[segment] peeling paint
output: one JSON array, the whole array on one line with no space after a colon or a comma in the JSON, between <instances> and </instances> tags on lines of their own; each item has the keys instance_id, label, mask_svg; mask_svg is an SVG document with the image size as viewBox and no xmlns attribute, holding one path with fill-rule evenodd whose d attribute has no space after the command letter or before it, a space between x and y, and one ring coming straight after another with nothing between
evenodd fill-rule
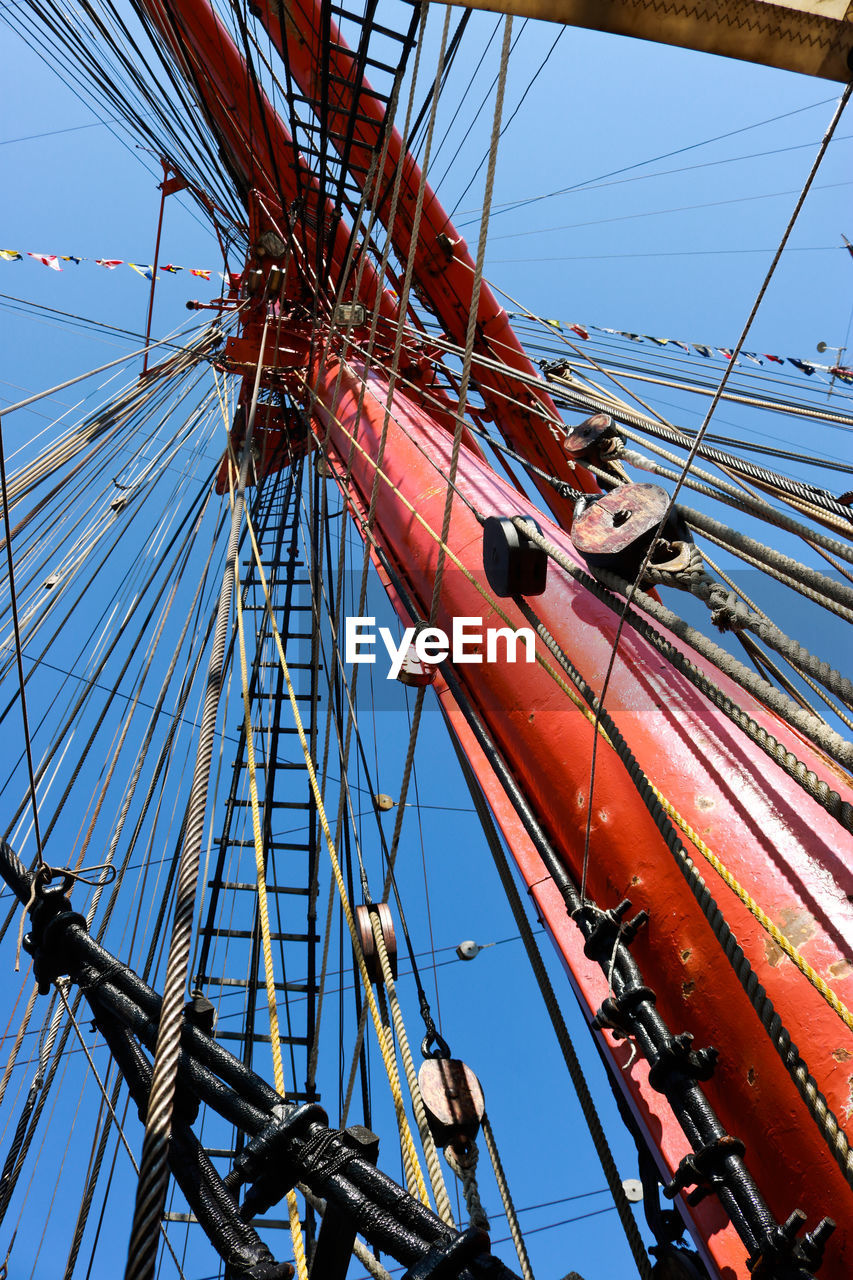
<instances>
[{"instance_id":1,"label":"peeling paint","mask_svg":"<svg viewBox=\"0 0 853 1280\"><path fill-rule=\"evenodd\" d=\"M685 998L689 998L692 994L695 988L695 981L687 981L682 984L682 993Z\"/></svg>"},{"instance_id":2,"label":"peeling paint","mask_svg":"<svg viewBox=\"0 0 853 1280\"><path fill-rule=\"evenodd\" d=\"M853 1052L850 1051L844 1048L839 1048L832 1052L832 1057L839 1063L850 1060L853 1056Z\"/></svg>"},{"instance_id":3,"label":"peeling paint","mask_svg":"<svg viewBox=\"0 0 853 1280\"><path fill-rule=\"evenodd\" d=\"M843 959L829 965L827 972L830 977L835 980L839 980L848 977L853 971L853 962Z\"/></svg>"},{"instance_id":4,"label":"peeling paint","mask_svg":"<svg viewBox=\"0 0 853 1280\"><path fill-rule=\"evenodd\" d=\"M681 960L686 963L689 959L692 953L691 949L686 949L681 952Z\"/></svg>"},{"instance_id":5,"label":"peeling paint","mask_svg":"<svg viewBox=\"0 0 853 1280\"><path fill-rule=\"evenodd\" d=\"M702 811L707 811L713 809L715 806L715 802L713 798L699 794L696 799L696 808Z\"/></svg>"},{"instance_id":6,"label":"peeling paint","mask_svg":"<svg viewBox=\"0 0 853 1280\"><path fill-rule=\"evenodd\" d=\"M816 933L816 921L804 908L785 908L780 913L776 923L781 931L793 946L800 947ZM764 949L767 962L774 967L778 966L784 957L784 952L771 938L765 938Z\"/></svg>"},{"instance_id":7,"label":"peeling paint","mask_svg":"<svg viewBox=\"0 0 853 1280\"><path fill-rule=\"evenodd\" d=\"M756 1073L754 1068L750 1067L747 1072L747 1081L750 1086L754 1085L756 1077Z\"/></svg>"}]
</instances>

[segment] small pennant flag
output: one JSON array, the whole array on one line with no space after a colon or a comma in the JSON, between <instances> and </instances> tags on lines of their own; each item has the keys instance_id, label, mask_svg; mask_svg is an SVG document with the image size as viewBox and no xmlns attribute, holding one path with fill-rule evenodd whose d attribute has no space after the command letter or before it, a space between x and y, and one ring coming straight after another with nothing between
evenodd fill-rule
<instances>
[{"instance_id":1,"label":"small pennant flag","mask_svg":"<svg viewBox=\"0 0 853 1280\"><path fill-rule=\"evenodd\" d=\"M61 271L57 255L49 254L42 254L28 251L28 255L39 261L44 265L56 271Z\"/></svg>"},{"instance_id":2,"label":"small pennant flag","mask_svg":"<svg viewBox=\"0 0 853 1280\"><path fill-rule=\"evenodd\" d=\"M77 256L71 255L61 255L62 261L68 261L72 262L76 265L80 265L82 258Z\"/></svg>"},{"instance_id":3,"label":"small pennant flag","mask_svg":"<svg viewBox=\"0 0 853 1280\"><path fill-rule=\"evenodd\" d=\"M689 344L678 340L674 340L670 339L671 344L683 350L686 354L690 354Z\"/></svg>"},{"instance_id":4,"label":"small pennant flag","mask_svg":"<svg viewBox=\"0 0 853 1280\"><path fill-rule=\"evenodd\" d=\"M662 347L666 346L670 341L669 339L665 339L648 335L642 335L647 339Z\"/></svg>"},{"instance_id":5,"label":"small pennant flag","mask_svg":"<svg viewBox=\"0 0 853 1280\"><path fill-rule=\"evenodd\" d=\"M829 369L830 374L847 383L853 383L853 368L838 366L834 366Z\"/></svg>"},{"instance_id":6,"label":"small pennant flag","mask_svg":"<svg viewBox=\"0 0 853 1280\"><path fill-rule=\"evenodd\" d=\"M589 340L589 332L582 326L578 324L570 324L568 327L570 331L574 333L584 340Z\"/></svg>"},{"instance_id":7,"label":"small pennant flag","mask_svg":"<svg viewBox=\"0 0 853 1280\"><path fill-rule=\"evenodd\" d=\"M13 250L0 250L0 258L9 261L22 261L22 255L20 252Z\"/></svg>"},{"instance_id":8,"label":"small pennant flag","mask_svg":"<svg viewBox=\"0 0 853 1280\"><path fill-rule=\"evenodd\" d=\"M95 259L96 264L106 268L110 270L114 269L118 266L123 264L123 260Z\"/></svg>"},{"instance_id":9,"label":"small pennant flag","mask_svg":"<svg viewBox=\"0 0 853 1280\"><path fill-rule=\"evenodd\" d=\"M620 336L631 340L637 342L641 343L643 339L639 334L622 331L618 331Z\"/></svg>"},{"instance_id":10,"label":"small pennant flag","mask_svg":"<svg viewBox=\"0 0 853 1280\"><path fill-rule=\"evenodd\" d=\"M210 280L211 270L213 269L190 269L190 275L202 278L206 280Z\"/></svg>"},{"instance_id":11,"label":"small pennant flag","mask_svg":"<svg viewBox=\"0 0 853 1280\"><path fill-rule=\"evenodd\" d=\"M797 358L788 357L788 360L792 365L800 370L808 376L812 376L816 370L816 366Z\"/></svg>"},{"instance_id":12,"label":"small pennant flag","mask_svg":"<svg viewBox=\"0 0 853 1280\"><path fill-rule=\"evenodd\" d=\"M713 351L709 346L702 344L694 344L694 349L705 358L711 358Z\"/></svg>"},{"instance_id":13,"label":"small pennant flag","mask_svg":"<svg viewBox=\"0 0 853 1280\"><path fill-rule=\"evenodd\" d=\"M731 361L733 357L733 350L731 349L718 348L718 351L726 360Z\"/></svg>"},{"instance_id":14,"label":"small pennant flag","mask_svg":"<svg viewBox=\"0 0 853 1280\"><path fill-rule=\"evenodd\" d=\"M784 359L770 353L764 353L764 358L774 363L784 364Z\"/></svg>"},{"instance_id":15,"label":"small pennant flag","mask_svg":"<svg viewBox=\"0 0 853 1280\"><path fill-rule=\"evenodd\" d=\"M150 265L139 265L129 261L128 264L137 274L150 281L153 279L153 267Z\"/></svg>"},{"instance_id":16,"label":"small pennant flag","mask_svg":"<svg viewBox=\"0 0 853 1280\"><path fill-rule=\"evenodd\" d=\"M562 326L560 320L545 318L541 318L545 324L558 330L558 331L562 331Z\"/></svg>"},{"instance_id":17,"label":"small pennant flag","mask_svg":"<svg viewBox=\"0 0 853 1280\"><path fill-rule=\"evenodd\" d=\"M742 351L741 355L752 362L758 365L763 365L763 362L757 353Z\"/></svg>"},{"instance_id":18,"label":"small pennant flag","mask_svg":"<svg viewBox=\"0 0 853 1280\"><path fill-rule=\"evenodd\" d=\"M853 256L853 245L842 233L842 238L849 253Z\"/></svg>"},{"instance_id":19,"label":"small pennant flag","mask_svg":"<svg viewBox=\"0 0 853 1280\"><path fill-rule=\"evenodd\" d=\"M172 264L166 264L160 268L161 271L175 274L182 270L183 266Z\"/></svg>"}]
</instances>

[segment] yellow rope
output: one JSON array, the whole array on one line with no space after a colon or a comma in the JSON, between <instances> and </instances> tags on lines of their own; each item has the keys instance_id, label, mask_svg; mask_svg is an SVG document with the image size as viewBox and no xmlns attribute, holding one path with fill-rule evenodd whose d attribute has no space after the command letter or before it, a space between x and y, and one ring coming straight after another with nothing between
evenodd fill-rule
<instances>
[{"instance_id":1,"label":"yellow rope","mask_svg":"<svg viewBox=\"0 0 853 1280\"><path fill-rule=\"evenodd\" d=\"M745 906L774 941L849 1028L853 1031L853 1016L837 995L797 950L732 874L652 783L649 785L666 812L720 877Z\"/></svg>"},{"instance_id":2,"label":"yellow rope","mask_svg":"<svg viewBox=\"0 0 853 1280\"><path fill-rule=\"evenodd\" d=\"M238 557L234 558L234 579L239 641L247 757L257 878L258 899L270 1033L276 1091L284 1098L286 1092L275 989L275 978L271 942L263 842L257 786L242 604ZM288 1214L298 1280L308 1280L308 1267L296 1193L291 1189L287 1194Z\"/></svg>"},{"instance_id":3,"label":"yellow rope","mask_svg":"<svg viewBox=\"0 0 853 1280\"><path fill-rule=\"evenodd\" d=\"M706 845L675 808L649 780L652 790L666 812L780 948L841 1019L849 1029L853 1031L853 1016L841 1000L770 919L758 904ZM436 542L441 542L440 536L431 527L334 414L326 407L340 429L374 468L387 486ZM537 651L537 661L591 724L595 725L595 715L575 691ZM502 620L515 630L519 629L498 604L449 547L445 547L446 554ZM603 728L600 724L597 730L606 743L613 746Z\"/></svg>"},{"instance_id":4,"label":"yellow rope","mask_svg":"<svg viewBox=\"0 0 853 1280\"><path fill-rule=\"evenodd\" d=\"M390 1086L403 1149L414 1173L419 1197L425 1205L429 1205L429 1197L406 1114L393 1045L383 1026L366 966L344 880L329 825L284 652L251 520L246 511L246 519L259 576L282 669L286 682L294 718L319 818L328 850L335 880L374 1025Z\"/></svg>"},{"instance_id":5,"label":"yellow rope","mask_svg":"<svg viewBox=\"0 0 853 1280\"><path fill-rule=\"evenodd\" d=\"M398 998L389 956L378 913L371 911L369 915L376 948L409 1090L414 1116L420 1137L437 1211L440 1218L451 1226L455 1225L446 1186L438 1157L435 1141L430 1130L401 1008Z\"/></svg>"}]
</instances>

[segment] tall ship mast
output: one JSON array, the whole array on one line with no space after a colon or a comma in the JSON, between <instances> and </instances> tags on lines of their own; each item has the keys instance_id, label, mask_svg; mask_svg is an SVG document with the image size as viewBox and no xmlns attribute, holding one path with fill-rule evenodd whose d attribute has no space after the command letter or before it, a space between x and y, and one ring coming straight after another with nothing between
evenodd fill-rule
<instances>
[{"instance_id":1,"label":"tall ship mast","mask_svg":"<svg viewBox=\"0 0 853 1280\"><path fill-rule=\"evenodd\" d=\"M853 742L853 695L843 630L853 619L850 454L832 452L853 426L847 349L821 340L818 357L756 352L756 318L796 245L798 222L844 129L853 31L845 6L742 4L674 15L645 6L497 5L499 17L399 0L352 9L325 1L138 0L59 9L24 4L3 19L144 153L160 184L151 263L3 249L4 269L134 270L149 291L144 334L53 309L57 320L134 342L132 351L20 394L2 410L4 830L0 851L4 959L0 1275L247 1277L253 1280L434 1280L630 1275L670 1280L845 1280L853 1268ZM565 23L691 47L814 77L828 91L819 132L748 306L726 348L539 315L486 268L489 233L501 212L539 199L523 173L516 202L496 199L504 136L550 54L517 102L506 95L520 30L542 18L555 50ZM442 151L475 83L482 143L471 212L441 203ZM525 1214L603 1195L594 1247L545 1252ZM216 238L217 267L178 266L161 253L177 201ZM188 319L162 328L162 292L170 275L186 284ZM87 397L56 414L56 398L80 387ZM583 1190L570 1177L577 1149L586 1151ZM33 411L46 414L43 431L15 432Z\"/></svg>"}]
</instances>

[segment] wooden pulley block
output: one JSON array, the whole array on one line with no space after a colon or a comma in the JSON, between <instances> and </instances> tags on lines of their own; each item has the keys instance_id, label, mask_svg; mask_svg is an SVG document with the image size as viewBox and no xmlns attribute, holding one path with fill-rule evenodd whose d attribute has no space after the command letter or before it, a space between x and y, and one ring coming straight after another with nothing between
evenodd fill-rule
<instances>
[{"instance_id":1,"label":"wooden pulley block","mask_svg":"<svg viewBox=\"0 0 853 1280\"><path fill-rule=\"evenodd\" d=\"M397 942L390 909L387 903L382 902L371 906L361 905L355 908L355 924L369 977L373 983L381 983L383 979L380 960L377 950L370 914L377 913L382 935L388 955L392 977L397 979Z\"/></svg>"},{"instance_id":2,"label":"wooden pulley block","mask_svg":"<svg viewBox=\"0 0 853 1280\"><path fill-rule=\"evenodd\" d=\"M259 268L254 268L246 274L246 291L249 296L256 296L262 292L265 286L265 280L263 272Z\"/></svg>"},{"instance_id":3,"label":"wooden pulley block","mask_svg":"<svg viewBox=\"0 0 853 1280\"><path fill-rule=\"evenodd\" d=\"M544 593L547 579L547 554L520 531L509 517L490 516L484 521L483 550L483 565L489 585L496 595L505 598L515 596L536 596Z\"/></svg>"},{"instance_id":4,"label":"wooden pulley block","mask_svg":"<svg viewBox=\"0 0 853 1280\"><path fill-rule=\"evenodd\" d=\"M397 676L399 682L409 687L425 687L435 682L437 670L435 666L423 661L418 657L415 645L411 643L404 657Z\"/></svg>"},{"instance_id":5,"label":"wooden pulley block","mask_svg":"<svg viewBox=\"0 0 853 1280\"><path fill-rule=\"evenodd\" d=\"M586 459L596 454L599 442L611 434L613 425L610 416L604 413L596 413L573 427L562 443L562 447L569 457L574 460Z\"/></svg>"},{"instance_id":6,"label":"wooden pulley block","mask_svg":"<svg viewBox=\"0 0 853 1280\"><path fill-rule=\"evenodd\" d=\"M259 260L270 259L285 259L287 252L287 246L277 232L268 229L259 235L253 246L255 255Z\"/></svg>"},{"instance_id":7,"label":"wooden pulley block","mask_svg":"<svg viewBox=\"0 0 853 1280\"><path fill-rule=\"evenodd\" d=\"M277 265L271 266L267 277L266 288L266 296L272 299L278 298L282 291L285 281L285 275L283 270Z\"/></svg>"},{"instance_id":8,"label":"wooden pulley block","mask_svg":"<svg viewBox=\"0 0 853 1280\"><path fill-rule=\"evenodd\" d=\"M599 499L576 507L571 533L572 543L589 564L612 568L628 579L636 574L667 509L670 497L661 486L643 483L631 483L617 487Z\"/></svg>"},{"instance_id":9,"label":"wooden pulley block","mask_svg":"<svg viewBox=\"0 0 853 1280\"><path fill-rule=\"evenodd\" d=\"M431 1133L439 1146L464 1145L473 1142L476 1137L485 1108L483 1093L479 1080L471 1069L461 1060L437 1057L426 1059L420 1067L418 1081Z\"/></svg>"}]
</instances>

